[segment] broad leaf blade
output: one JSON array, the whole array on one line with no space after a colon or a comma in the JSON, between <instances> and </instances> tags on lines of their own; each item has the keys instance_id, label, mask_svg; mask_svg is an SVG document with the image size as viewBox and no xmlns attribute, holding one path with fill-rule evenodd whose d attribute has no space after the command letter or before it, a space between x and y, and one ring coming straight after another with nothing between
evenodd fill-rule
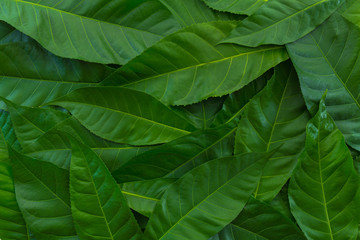
<instances>
[{"instance_id":1,"label":"broad leaf blade","mask_svg":"<svg viewBox=\"0 0 360 240\"><path fill-rule=\"evenodd\" d=\"M254 190L262 172L262 167L269 156L257 153L247 153L242 155L214 160L204 164L196 168L182 177L167 190L156 207L150 219L144 235L144 240L156 239L163 240L191 239L206 240L222 229L226 225L230 223L238 214L244 206L251 194Z\"/></svg>"},{"instance_id":2,"label":"broad leaf blade","mask_svg":"<svg viewBox=\"0 0 360 240\"><path fill-rule=\"evenodd\" d=\"M358 228L358 216L357 211L360 207L359 188L359 178L356 173L350 153L344 141L344 138L329 115L326 111L325 106L324 99L322 99L317 114L308 122L306 133L306 146L304 151L299 158L299 163L294 172L290 182L289 191L289 198L292 212L296 220L308 239L356 239Z\"/></svg>"},{"instance_id":3,"label":"broad leaf blade","mask_svg":"<svg viewBox=\"0 0 360 240\"><path fill-rule=\"evenodd\" d=\"M129 239L133 240L140 239L141 235L141 231L124 198L119 187L106 167L95 153L91 149L75 140L71 140L73 148L70 169L70 183L71 207L77 232L81 238L86 239L99 239L97 238L116 240Z\"/></svg>"},{"instance_id":4,"label":"broad leaf blade","mask_svg":"<svg viewBox=\"0 0 360 240\"><path fill-rule=\"evenodd\" d=\"M252 152L266 152L279 148L269 161L264 169L264 173L254 194L255 197L261 200L270 200L275 197L291 175L292 171L296 165L298 155L303 149L305 137L305 128L309 115L302 97L296 73L290 62L286 62L276 67L274 75L262 92L252 99L244 111L238 127L235 143L235 153Z\"/></svg>"},{"instance_id":5,"label":"broad leaf blade","mask_svg":"<svg viewBox=\"0 0 360 240\"><path fill-rule=\"evenodd\" d=\"M12 161L13 173L14 173L16 197L25 220L29 226L30 230L38 240L57 239L77 239L70 208L69 187L69 175L67 171L61 169L50 163L40 161L20 154L9 148L9 155Z\"/></svg>"},{"instance_id":6,"label":"broad leaf blade","mask_svg":"<svg viewBox=\"0 0 360 240\"><path fill-rule=\"evenodd\" d=\"M118 182L123 182L147 180L163 177L178 178L182 176L193 168L213 159L232 155L233 151L233 139L236 128L224 126L217 129L200 130L151 150L147 151L132 159L130 161L113 173L113 175Z\"/></svg>"},{"instance_id":7,"label":"broad leaf blade","mask_svg":"<svg viewBox=\"0 0 360 240\"><path fill-rule=\"evenodd\" d=\"M232 12L230 13L241 14L252 15L257 9L265 3L268 1L266 0L203 0L208 6L214 9L221 11Z\"/></svg>"},{"instance_id":8,"label":"broad leaf blade","mask_svg":"<svg viewBox=\"0 0 360 240\"><path fill-rule=\"evenodd\" d=\"M360 37L360 29L344 19L336 13L317 29L305 37L287 46L290 55L299 76L302 92L307 106L310 110L315 107L320 100L324 91L328 89L326 103L328 111L334 120L337 126L344 135L347 143L356 150L360 150L360 133L358 130L360 127L360 104L359 100L360 90L360 84L358 80L360 75L360 60L359 62L360 45L358 40Z\"/></svg>"},{"instance_id":9,"label":"broad leaf blade","mask_svg":"<svg viewBox=\"0 0 360 240\"><path fill-rule=\"evenodd\" d=\"M97 19L74 13L72 11L59 9L56 5L48 6L30 1L18 0L3 0L0 6L1 13L0 18L36 40L47 49L59 56L107 64L112 63L122 65L162 38L161 35L153 33L147 31L113 23L102 19ZM79 1L72 1L72 8L77 7ZM104 0L101 5L107 5ZM91 8L95 7L90 5Z\"/></svg>"},{"instance_id":10,"label":"broad leaf blade","mask_svg":"<svg viewBox=\"0 0 360 240\"><path fill-rule=\"evenodd\" d=\"M353 4L352 4L349 6L347 8L342 14L342 16L359 27L360 27L360 2L358 1L354 1Z\"/></svg>"},{"instance_id":11,"label":"broad leaf blade","mask_svg":"<svg viewBox=\"0 0 360 240\"><path fill-rule=\"evenodd\" d=\"M0 131L0 237L4 239L10 239L19 240L28 239L28 231L27 227L20 210L16 199L15 192L13 176L12 172L11 163L8 154L7 146L1 128Z\"/></svg>"},{"instance_id":12,"label":"broad leaf blade","mask_svg":"<svg viewBox=\"0 0 360 240\"><path fill-rule=\"evenodd\" d=\"M277 0L273 1L269 1L263 5L252 15L240 23L223 42L230 43L234 43L247 46L254 47L264 44L276 44L281 45L292 42L304 36L313 30L330 16L340 5L344 3L344 0Z\"/></svg>"},{"instance_id":13,"label":"broad leaf blade","mask_svg":"<svg viewBox=\"0 0 360 240\"><path fill-rule=\"evenodd\" d=\"M288 58L287 54L281 46L268 46L257 48L250 48L227 44L216 44L235 27L234 22L213 22L194 25L170 35L163 39L108 77L102 84L121 86L146 92L168 105L185 105L195 103L208 98L226 95L243 87L271 68Z\"/></svg>"},{"instance_id":14,"label":"broad leaf blade","mask_svg":"<svg viewBox=\"0 0 360 240\"><path fill-rule=\"evenodd\" d=\"M148 145L166 142L188 134L196 128L154 98L144 93L129 89L118 87L94 87L92 88L85 88L79 89L51 103L53 105L58 105L65 108L71 112L84 126L97 135L105 139L121 143L126 143L136 145Z\"/></svg>"}]
</instances>

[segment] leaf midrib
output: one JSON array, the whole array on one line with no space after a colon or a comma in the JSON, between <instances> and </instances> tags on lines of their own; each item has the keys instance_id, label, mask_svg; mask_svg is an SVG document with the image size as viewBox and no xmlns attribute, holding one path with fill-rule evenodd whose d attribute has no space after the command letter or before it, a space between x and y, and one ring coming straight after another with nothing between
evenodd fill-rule
<instances>
[{"instance_id":1,"label":"leaf midrib","mask_svg":"<svg viewBox=\"0 0 360 240\"><path fill-rule=\"evenodd\" d=\"M155 36L164 37L161 35L157 34L143 30L130 27L116 24L114 23L108 22L101 20L83 16L69 12L54 8L36 3L24 1L22 0L7 0L13 2L31 5L32 6L36 6L42 8L48 9L62 13L71 15L77 17L81 19L89 19L89 20L103 23L116 26L117 27L121 28L125 28L130 29L135 31L144 32L150 34L157 35Z\"/></svg>"},{"instance_id":2,"label":"leaf midrib","mask_svg":"<svg viewBox=\"0 0 360 240\"><path fill-rule=\"evenodd\" d=\"M278 46L270 48L269 48L251 51L250 52L242 53L228 57L223 58L219 59L190 66L182 68L167 72L152 76L135 81L129 82L131 83L120 85L124 87L136 84L156 78L158 78L162 76L168 75L179 72L185 71L192 68L197 68L206 65L220 62L235 58L258 53L263 52L275 50L284 48L282 47L284 46ZM119 73L121 74L121 70Z\"/></svg>"}]
</instances>

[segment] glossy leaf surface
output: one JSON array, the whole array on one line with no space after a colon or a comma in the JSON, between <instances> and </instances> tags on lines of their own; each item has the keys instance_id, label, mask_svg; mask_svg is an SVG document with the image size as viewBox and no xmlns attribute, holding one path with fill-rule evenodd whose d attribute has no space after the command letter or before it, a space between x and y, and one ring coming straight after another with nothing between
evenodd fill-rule
<instances>
[{"instance_id":1,"label":"glossy leaf surface","mask_svg":"<svg viewBox=\"0 0 360 240\"><path fill-rule=\"evenodd\" d=\"M89 148L72 139L72 156L70 168L70 183L71 207L77 231L80 237L86 239L123 239L125 238L130 240L140 239L141 231L124 198L119 187L105 166L97 155Z\"/></svg>"},{"instance_id":2,"label":"glossy leaf surface","mask_svg":"<svg viewBox=\"0 0 360 240\"><path fill-rule=\"evenodd\" d=\"M329 115L326 111L325 106L324 99L322 99L319 106L319 110L313 118L309 121L306 131L306 146L304 151L299 158L299 163L295 170L290 182L289 191L289 199L292 212L296 220L308 239L356 239L358 232L358 219L357 210L360 206L359 182L359 178L354 168L351 155L344 141L344 138Z\"/></svg>"},{"instance_id":3,"label":"glossy leaf surface","mask_svg":"<svg viewBox=\"0 0 360 240\"><path fill-rule=\"evenodd\" d=\"M296 165L298 154L303 150L305 135L305 129L309 116L302 98L299 84L295 70L291 65L289 61L280 65L275 68L275 74L266 87L255 97L250 102L244 111L236 133L235 146L235 153L252 152L264 152L271 151L278 148L276 152L265 166L263 175L259 184L254 194L255 197L262 200L270 200L275 197L291 175L292 171Z\"/></svg>"},{"instance_id":4,"label":"glossy leaf surface","mask_svg":"<svg viewBox=\"0 0 360 240\"><path fill-rule=\"evenodd\" d=\"M346 20L338 14L335 14L330 18L316 30L305 37L291 44L286 45L299 76L302 92L308 109L312 109L319 102L324 91L328 89L326 104L329 113L334 120L337 126L344 135L347 143L356 150L360 150L360 133L356 130L360 128L360 104L359 100L360 92L360 85L358 80L360 75L360 63L359 59L360 47L359 41L357 40L360 36L360 29Z\"/></svg>"},{"instance_id":5,"label":"glossy leaf surface","mask_svg":"<svg viewBox=\"0 0 360 240\"><path fill-rule=\"evenodd\" d=\"M272 1L270 0L259 8L255 13L240 23L223 42L234 43L247 46L254 47L264 44L276 44L281 45L292 42L304 36L313 30L330 16L345 0L294 0L290 1L286 0L278 0Z\"/></svg>"},{"instance_id":6,"label":"glossy leaf surface","mask_svg":"<svg viewBox=\"0 0 360 240\"><path fill-rule=\"evenodd\" d=\"M99 136L112 141L137 145L147 145L167 142L179 137L189 134L191 130L195 129L194 127L164 105L152 97L144 93L124 88L98 87L96 88L84 88L80 89L51 103L53 105L58 105L67 109L87 128L94 133ZM151 108L146 107L149 104Z\"/></svg>"},{"instance_id":7,"label":"glossy leaf surface","mask_svg":"<svg viewBox=\"0 0 360 240\"><path fill-rule=\"evenodd\" d=\"M168 36L125 65L105 80L102 84L121 86L146 92L168 105L185 105L198 102L209 97L223 96L239 89L258 77L272 67L288 58L287 54L281 46L269 46L257 48L249 48L228 44L216 44L235 27L234 22L213 22L194 25Z\"/></svg>"},{"instance_id":8,"label":"glossy leaf surface","mask_svg":"<svg viewBox=\"0 0 360 240\"><path fill-rule=\"evenodd\" d=\"M217 159L206 163L196 168L182 177L167 190L160 201L155 208L154 212L150 218L144 237L145 240L150 239L181 239L179 238L206 240L212 236L233 220L242 209L253 191L256 187L262 172L262 167L266 162L267 156L263 154L253 153L247 153L239 156Z\"/></svg>"}]
</instances>

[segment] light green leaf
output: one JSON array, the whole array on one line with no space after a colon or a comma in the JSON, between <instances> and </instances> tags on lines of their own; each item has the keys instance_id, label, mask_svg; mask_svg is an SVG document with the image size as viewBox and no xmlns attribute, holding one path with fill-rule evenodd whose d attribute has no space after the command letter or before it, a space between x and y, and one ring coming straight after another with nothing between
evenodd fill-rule
<instances>
[{"instance_id":1,"label":"light green leaf","mask_svg":"<svg viewBox=\"0 0 360 240\"><path fill-rule=\"evenodd\" d=\"M233 92L243 87L269 69L288 58L286 51L280 46L267 46L259 48L250 48L229 44L216 44L235 27L234 22L213 22L194 25L170 35L159 42L134 59L104 80L103 85L116 85L143 91L153 96L168 105L185 105L195 103L210 97L222 96Z\"/></svg>"},{"instance_id":2,"label":"light green leaf","mask_svg":"<svg viewBox=\"0 0 360 240\"><path fill-rule=\"evenodd\" d=\"M360 29L343 18L336 13L317 29L305 37L287 46L289 53L299 76L302 91L308 110L314 108L320 100L324 91L328 89L326 101L327 110L334 120L337 126L344 135L347 143L356 150L360 150L360 133L358 130L360 127L360 82L358 81L360 76L360 45L358 40L360 37Z\"/></svg>"},{"instance_id":3,"label":"light green leaf","mask_svg":"<svg viewBox=\"0 0 360 240\"><path fill-rule=\"evenodd\" d=\"M136 145L148 145L166 142L188 134L195 129L192 125L179 116L154 98L144 93L129 89L118 87L94 87L92 88L86 88L78 89L71 93L51 103L53 105L58 105L65 108L71 112L84 126L97 135L111 141Z\"/></svg>"},{"instance_id":4,"label":"light green leaf","mask_svg":"<svg viewBox=\"0 0 360 240\"><path fill-rule=\"evenodd\" d=\"M354 1L353 4L352 4L346 8L346 9L342 14L342 16L359 27L360 27L360 2L358 1Z\"/></svg>"},{"instance_id":5,"label":"light green leaf","mask_svg":"<svg viewBox=\"0 0 360 240\"><path fill-rule=\"evenodd\" d=\"M221 11L232 12L230 13L241 14L252 15L258 8L268 1L269 0L203 0L208 6L214 9Z\"/></svg>"},{"instance_id":6,"label":"light green leaf","mask_svg":"<svg viewBox=\"0 0 360 240\"><path fill-rule=\"evenodd\" d=\"M145 216L150 217L156 205L160 200L163 194L169 186L177 180L173 178L158 178L160 179L148 180L144 181L132 182L122 184L121 190L128 203L129 207L136 211Z\"/></svg>"},{"instance_id":7,"label":"light green leaf","mask_svg":"<svg viewBox=\"0 0 360 240\"><path fill-rule=\"evenodd\" d=\"M77 239L70 208L69 187L69 175L67 171L61 169L50 163L40 161L20 154L9 148L9 155L11 160L15 183L15 188L16 198L23 216L31 231L38 240L45 240L52 239L56 240L65 239Z\"/></svg>"},{"instance_id":8,"label":"light green leaf","mask_svg":"<svg viewBox=\"0 0 360 240\"><path fill-rule=\"evenodd\" d=\"M239 90L230 94L226 99L221 109L215 117L212 127L224 124L228 124L232 122L237 125L243 111L248 104L250 100L266 86L267 81L272 77L273 71L268 71L260 77Z\"/></svg>"},{"instance_id":9,"label":"light green leaf","mask_svg":"<svg viewBox=\"0 0 360 240\"><path fill-rule=\"evenodd\" d=\"M77 232L81 239L102 239L121 240L125 239L134 240L140 239L141 235L141 231L124 198L119 187L106 167L95 153L89 148L73 139L71 143L73 147L70 168L70 184L71 206L73 216Z\"/></svg>"},{"instance_id":10,"label":"light green leaf","mask_svg":"<svg viewBox=\"0 0 360 240\"><path fill-rule=\"evenodd\" d=\"M245 239L268 240L305 240L306 238L297 226L288 218L269 205L253 198L250 199L237 218L223 230L219 234L219 240L240 240Z\"/></svg>"},{"instance_id":11,"label":"light green leaf","mask_svg":"<svg viewBox=\"0 0 360 240\"><path fill-rule=\"evenodd\" d=\"M29 239L27 226L24 220L16 199L14 185L11 163L9 159L7 147L3 133L0 127L0 238L7 239L20 240Z\"/></svg>"},{"instance_id":12,"label":"light green leaf","mask_svg":"<svg viewBox=\"0 0 360 240\"><path fill-rule=\"evenodd\" d=\"M216 129L200 130L178 139L143 153L132 159L112 174L119 183L123 182L147 180L163 177L172 178L179 178L195 167L211 160L218 158L232 155L233 151L233 139L236 128L226 126Z\"/></svg>"},{"instance_id":13,"label":"light green leaf","mask_svg":"<svg viewBox=\"0 0 360 240\"><path fill-rule=\"evenodd\" d=\"M264 169L264 172L254 194L257 199L264 200L271 200L276 196L291 175L292 171L296 165L297 161L297 157L303 149L305 137L305 128L309 115L302 97L296 73L290 62L286 62L276 67L274 76L262 92L252 99L244 111L237 130L235 142L235 153L252 152L266 152L279 148L268 162Z\"/></svg>"},{"instance_id":14,"label":"light green leaf","mask_svg":"<svg viewBox=\"0 0 360 240\"><path fill-rule=\"evenodd\" d=\"M113 63L122 65L162 38L162 34L149 32L156 29L145 30L137 27L155 12L167 10L165 8L161 9L152 9L148 12L135 21L133 16L132 24L129 26L122 24L123 16L114 19L109 18L114 14L111 10L124 8L128 3L122 3L122 1L112 1L111 7L107 6L108 1L93 1L80 3L74 0L64 2L62 5L60 0L56 4L51 0L51 5L47 5L40 2L20 0L3 0L0 6L0 20L5 21L36 40L44 47L58 56L77 59L106 64ZM161 15L153 24L160 24L164 20ZM126 9L131 15L131 11L142 5L139 1L133 9ZM156 4L156 8L162 7L162 5L152 0L150 4ZM146 23L143 28L150 27ZM124 20L128 23L132 21Z\"/></svg>"},{"instance_id":15,"label":"light green leaf","mask_svg":"<svg viewBox=\"0 0 360 240\"><path fill-rule=\"evenodd\" d=\"M325 106L324 99L322 99L319 106L319 110L315 116L309 121L306 131L306 145L305 149L299 158L299 163L295 170L291 178L289 188L289 199L292 212L297 222L309 240L330 239L328 240L356 239L358 231L358 210L360 207L359 178L354 168L351 155L344 141L344 138L329 115L326 111Z\"/></svg>"},{"instance_id":16,"label":"light green leaf","mask_svg":"<svg viewBox=\"0 0 360 240\"><path fill-rule=\"evenodd\" d=\"M267 155L256 153L246 153L246 154L230 157L217 159L201 165L185 175L169 187L155 208L154 212L151 216L145 231L144 240L166 240L189 239L206 240L215 234L232 221L242 209L253 191L254 191L262 173L262 167L268 159Z\"/></svg>"},{"instance_id":17,"label":"light green leaf","mask_svg":"<svg viewBox=\"0 0 360 240\"><path fill-rule=\"evenodd\" d=\"M281 45L292 42L304 36L313 30L335 12L337 8L346 0L270 0L259 8L255 13L240 23L223 42L228 43L234 43L247 46L254 47L264 44L276 44Z\"/></svg>"},{"instance_id":18,"label":"light green leaf","mask_svg":"<svg viewBox=\"0 0 360 240\"><path fill-rule=\"evenodd\" d=\"M201 0L184 0L180 1L166 0L159 0L162 4L166 6L176 19L182 27L187 27L199 23L216 21L239 20L244 17L237 15L233 15L212 10L205 5Z\"/></svg>"}]
</instances>

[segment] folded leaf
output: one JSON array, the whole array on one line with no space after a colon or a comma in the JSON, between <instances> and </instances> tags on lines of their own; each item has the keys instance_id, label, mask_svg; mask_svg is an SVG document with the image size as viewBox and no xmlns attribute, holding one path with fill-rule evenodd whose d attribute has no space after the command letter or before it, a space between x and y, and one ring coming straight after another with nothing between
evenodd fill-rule
<instances>
[{"instance_id":1,"label":"folded leaf","mask_svg":"<svg viewBox=\"0 0 360 240\"><path fill-rule=\"evenodd\" d=\"M113 175L118 182L123 182L147 180L163 177L178 178L195 167L213 159L232 155L233 151L233 139L236 128L232 128L226 126L215 129L200 130L151 150L143 153L135 157L114 172Z\"/></svg>"},{"instance_id":2,"label":"folded leaf","mask_svg":"<svg viewBox=\"0 0 360 240\"><path fill-rule=\"evenodd\" d=\"M232 221L237 216L244 206L251 194L254 190L262 172L262 166L266 163L268 156L264 154L254 153L246 153L246 154L230 157L217 159L201 165L185 175L176 182L170 186L156 206L145 231L144 240L166 240L189 239L206 240L215 234Z\"/></svg>"},{"instance_id":3,"label":"folded leaf","mask_svg":"<svg viewBox=\"0 0 360 240\"><path fill-rule=\"evenodd\" d=\"M141 231L124 198L119 187L106 167L95 153L89 148L73 139L72 144L73 148L70 169L70 184L71 206L73 216L77 232L81 239L102 239L121 240L125 239L134 240L140 239L141 235Z\"/></svg>"},{"instance_id":4,"label":"folded leaf","mask_svg":"<svg viewBox=\"0 0 360 240\"><path fill-rule=\"evenodd\" d=\"M177 180L172 178L158 178L160 179L149 180L145 181L131 182L123 184L121 188L122 193L126 199L129 207L145 216L150 217L153 211L155 206L169 186Z\"/></svg>"},{"instance_id":5,"label":"folded leaf","mask_svg":"<svg viewBox=\"0 0 360 240\"><path fill-rule=\"evenodd\" d=\"M315 116L309 121L306 131L306 146L304 151L299 158L299 163L295 170L291 178L289 188L289 197L291 210L298 224L308 239L329 239L333 240L342 239L356 239L358 232L358 225L359 221L357 212L360 207L359 178L354 168L351 155L344 141L344 138L329 115L326 111L325 106L324 99L322 99L319 106L319 110Z\"/></svg>"},{"instance_id":6,"label":"folded leaf","mask_svg":"<svg viewBox=\"0 0 360 240\"><path fill-rule=\"evenodd\" d=\"M28 229L18 205L15 194L14 183L10 160L8 154L7 146L5 140L5 138L0 127L0 237L4 239L10 239L19 240L28 239Z\"/></svg>"},{"instance_id":7,"label":"folded leaf","mask_svg":"<svg viewBox=\"0 0 360 240\"><path fill-rule=\"evenodd\" d=\"M250 199L242 211L236 219L223 230L219 234L219 240L239 240L244 239L279 240L305 240L306 238L300 230L290 219L286 217L266 203L257 200L251 197Z\"/></svg>"},{"instance_id":8,"label":"folded leaf","mask_svg":"<svg viewBox=\"0 0 360 240\"><path fill-rule=\"evenodd\" d=\"M14 177L16 198L24 218L30 229L35 236L37 240L59 239L77 239L70 208L69 185L69 175L67 171L59 168L51 163L43 162L20 154L9 148L9 155L12 161L12 166Z\"/></svg>"},{"instance_id":9,"label":"folded leaf","mask_svg":"<svg viewBox=\"0 0 360 240\"><path fill-rule=\"evenodd\" d=\"M65 108L71 112L84 126L97 135L108 140L136 145L148 145L166 142L188 134L195 129L191 124L187 122L154 98L144 93L129 89L118 87L96 87L91 88L85 88L79 89L51 103L53 105L58 105Z\"/></svg>"},{"instance_id":10,"label":"folded leaf","mask_svg":"<svg viewBox=\"0 0 360 240\"><path fill-rule=\"evenodd\" d=\"M31 1L19 0L3 0L0 9L1 13L0 20L5 21L36 40L44 47L58 56L77 59L106 64L112 63L122 65L162 38L161 35L137 28L121 25L121 20L117 23L106 19L112 16L112 12L105 8L108 2L104 1L95 5L97 1L92 4L84 3L80 6L79 1L74 1L48 6L40 2L36 3ZM120 0L112 3L112 9L118 9ZM138 21L138 25L149 17L149 13ZM82 8L88 9L84 14ZM161 23L162 19L160 16L160 20L155 23ZM62 7L67 3L67 8ZM82 7L78 11L76 7Z\"/></svg>"},{"instance_id":11,"label":"folded leaf","mask_svg":"<svg viewBox=\"0 0 360 240\"><path fill-rule=\"evenodd\" d=\"M360 150L360 133L358 130L360 127L360 103L359 99L360 91L360 82L358 81L360 74L360 45L358 40L360 37L360 29L346 20L338 14L335 14L317 29L305 37L287 46L290 55L299 76L302 91L307 107L311 110L319 102L324 91L328 89L326 101L327 110L334 120L337 126L344 135L347 143L356 150Z\"/></svg>"},{"instance_id":12,"label":"folded leaf","mask_svg":"<svg viewBox=\"0 0 360 240\"><path fill-rule=\"evenodd\" d=\"M292 42L304 36L313 30L330 16L340 6L346 1L344 0L277 0L273 1L269 1L263 5L252 15L240 23L223 42L228 43L234 43L247 46L254 47L264 44L276 44L281 45Z\"/></svg>"},{"instance_id":13,"label":"folded leaf","mask_svg":"<svg viewBox=\"0 0 360 240\"><path fill-rule=\"evenodd\" d=\"M225 11L237 14L242 14L251 15L262 5L268 1L266 0L203 0L208 6L214 9L221 11Z\"/></svg>"},{"instance_id":14,"label":"folded leaf","mask_svg":"<svg viewBox=\"0 0 360 240\"><path fill-rule=\"evenodd\" d=\"M263 175L254 194L257 199L264 200L270 200L276 196L291 175L292 171L296 165L297 161L297 157L303 149L305 137L305 128L309 115L302 97L296 73L290 62L286 62L276 67L274 76L263 90L252 99L244 111L237 130L235 142L235 153L254 152L266 152L279 148L268 162L264 169Z\"/></svg>"},{"instance_id":15,"label":"folded leaf","mask_svg":"<svg viewBox=\"0 0 360 240\"><path fill-rule=\"evenodd\" d=\"M126 87L146 92L168 105L185 105L195 103L213 96L223 96L239 89L258 77L271 68L288 58L287 54L281 46L267 46L259 48L250 48L227 44L216 44L235 27L234 22L213 22L211 23L196 24L168 36L144 52L104 80L103 85L113 85Z\"/></svg>"}]
</instances>

